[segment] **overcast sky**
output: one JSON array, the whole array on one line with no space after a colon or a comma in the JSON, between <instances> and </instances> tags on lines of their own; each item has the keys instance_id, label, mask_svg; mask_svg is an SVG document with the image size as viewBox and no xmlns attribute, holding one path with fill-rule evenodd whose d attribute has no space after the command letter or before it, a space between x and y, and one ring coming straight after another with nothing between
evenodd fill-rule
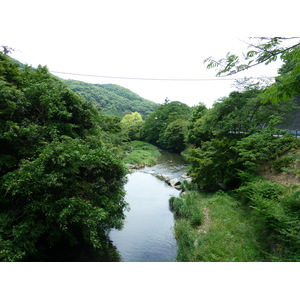
<instances>
[{"instance_id":1,"label":"overcast sky","mask_svg":"<svg viewBox=\"0 0 300 300\"><path fill-rule=\"evenodd\" d=\"M284 8L273 1L224 1L158 0L145 1L141 0L75 1L55 0L49 1L25 0L9 0L1 4L0 45L6 45L16 49L12 56L21 61L35 67L39 64L48 66L49 70L62 72L103 76L160 79L209 79L214 78L216 71L207 69L203 63L204 58L211 56L218 58L224 57L228 51L238 53L248 50L243 41L248 36L270 36L276 34L290 37L289 31L284 35L284 27L293 24L283 22ZM70 78L93 83L114 83L130 89L145 98L162 104L167 96L171 100L178 100L193 106L202 101L209 107L219 98L227 95L232 89L233 81L182 81L114 79L110 78L70 76L52 73L64 78ZM254 71L240 74L235 77L254 76L275 76L278 65L258 68ZM296 9L289 10L288 22L297 20ZM289 0L284 2L288 8Z\"/></svg>"}]
</instances>

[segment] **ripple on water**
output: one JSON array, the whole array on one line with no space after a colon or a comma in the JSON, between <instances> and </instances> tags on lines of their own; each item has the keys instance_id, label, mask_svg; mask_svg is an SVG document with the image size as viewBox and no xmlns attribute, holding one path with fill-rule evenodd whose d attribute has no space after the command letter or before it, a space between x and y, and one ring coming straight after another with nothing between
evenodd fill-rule
<instances>
[{"instance_id":1,"label":"ripple on water","mask_svg":"<svg viewBox=\"0 0 300 300\"><path fill-rule=\"evenodd\" d=\"M175 261L177 253L177 247L173 229L174 225L174 218L172 213L169 209L169 200L170 196L178 196L180 192L169 186L164 182L158 179L152 175L139 172L136 172L128 175L128 181L125 186L126 194L125 200L130 204L130 211L126 213L126 221L122 230L112 230L110 233L110 238L119 251L123 261L154 261L158 262L165 261Z\"/></svg>"}]
</instances>

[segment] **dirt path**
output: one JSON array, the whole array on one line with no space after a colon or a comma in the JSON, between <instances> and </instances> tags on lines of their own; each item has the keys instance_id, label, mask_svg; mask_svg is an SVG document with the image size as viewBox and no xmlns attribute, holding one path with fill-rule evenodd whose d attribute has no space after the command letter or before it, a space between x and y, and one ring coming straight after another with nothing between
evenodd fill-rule
<instances>
[{"instance_id":1,"label":"dirt path","mask_svg":"<svg viewBox=\"0 0 300 300\"><path fill-rule=\"evenodd\" d=\"M206 233L210 225L211 221L209 215L209 211L207 207L204 207L203 210L204 215L204 219L203 224L201 224L198 228L198 232L201 233Z\"/></svg>"}]
</instances>

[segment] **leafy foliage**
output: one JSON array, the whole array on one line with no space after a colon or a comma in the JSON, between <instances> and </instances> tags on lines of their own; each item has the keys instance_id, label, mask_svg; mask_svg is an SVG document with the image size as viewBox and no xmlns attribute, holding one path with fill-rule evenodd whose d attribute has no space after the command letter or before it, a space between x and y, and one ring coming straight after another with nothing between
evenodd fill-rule
<instances>
[{"instance_id":1,"label":"leafy foliage","mask_svg":"<svg viewBox=\"0 0 300 300\"><path fill-rule=\"evenodd\" d=\"M180 151L184 148L184 144L186 133L187 123L183 121L190 119L191 108L187 105L178 101L174 101L172 102L167 102L166 104L162 105L146 119L143 131L143 137L147 142L152 143L168 150Z\"/></svg>"},{"instance_id":2,"label":"leafy foliage","mask_svg":"<svg viewBox=\"0 0 300 300\"><path fill-rule=\"evenodd\" d=\"M241 57L235 54L227 53L226 57L219 60L218 61L211 57L205 59L203 63L207 63L207 68L220 68L216 76L224 75L226 76L238 73L262 63L268 64L272 62L277 60L278 56L284 59L288 54L300 45L299 40L291 46L282 46L283 42L289 40L295 40L300 38L287 38L279 37L269 38L264 37L260 38L253 38L251 39L259 42L255 43L248 43L249 47L253 48Z\"/></svg>"},{"instance_id":3,"label":"leafy foliage","mask_svg":"<svg viewBox=\"0 0 300 300\"><path fill-rule=\"evenodd\" d=\"M263 101L269 101L270 99L274 102L286 101L297 94L300 94L300 46L297 46L293 51L286 53L284 57L285 61L284 67L280 69L281 75L276 78L276 82L267 88L263 94Z\"/></svg>"},{"instance_id":4,"label":"leafy foliage","mask_svg":"<svg viewBox=\"0 0 300 300\"><path fill-rule=\"evenodd\" d=\"M136 166L150 166L155 164L161 154L155 146L141 141L131 141L126 147L128 151L128 153L124 159L123 161L128 164L132 164Z\"/></svg>"},{"instance_id":5,"label":"leafy foliage","mask_svg":"<svg viewBox=\"0 0 300 300\"><path fill-rule=\"evenodd\" d=\"M300 210L299 191L285 187L277 183L274 183L264 179L256 179L242 185L238 191L240 196L246 199L255 210L259 219L263 221L268 232L268 237L270 260L289 261L300 261L300 241L299 237L300 229Z\"/></svg>"},{"instance_id":6,"label":"leafy foliage","mask_svg":"<svg viewBox=\"0 0 300 300\"><path fill-rule=\"evenodd\" d=\"M262 95L262 99L264 102L271 101L275 103L281 101L286 101L296 94L299 94L300 90L300 45L299 38L291 38L277 37L269 38L264 37L260 38L255 38L258 42L257 44L253 43L249 43L249 47L253 48L245 54L243 54L243 58L236 55L228 53L225 58L218 60L218 61L211 57L205 59L204 62L207 63L207 68L218 68L217 76L225 76L232 75L263 63L268 64L274 61L279 57L285 62L285 66L280 68L280 72L281 76L277 77L275 83L268 87ZM284 43L291 40L295 42L291 45L284 45Z\"/></svg>"},{"instance_id":7,"label":"leafy foliage","mask_svg":"<svg viewBox=\"0 0 300 300\"><path fill-rule=\"evenodd\" d=\"M86 99L95 103L102 109L105 114L117 116L122 117L126 114L133 112L137 112L141 114L144 119L155 110L159 105L149 100L147 100L141 97L129 90L120 86L111 84L92 84L79 81L71 80L65 80L66 84L74 91L77 92Z\"/></svg>"},{"instance_id":8,"label":"leafy foliage","mask_svg":"<svg viewBox=\"0 0 300 300\"><path fill-rule=\"evenodd\" d=\"M176 215L175 234L178 244L178 253L177 260L185 262L194 262L198 261L211 262L246 261L264 261L265 257L263 253L264 246L260 244L259 234L260 234L260 223L250 215L247 215L237 200L225 193L221 192L207 194L202 192L192 191L188 191L180 198L172 198L171 201L175 207Z\"/></svg>"},{"instance_id":9,"label":"leafy foliage","mask_svg":"<svg viewBox=\"0 0 300 300\"><path fill-rule=\"evenodd\" d=\"M126 114L122 119L121 122L124 133L125 134L127 135L129 140L140 140L141 138L141 133L144 122L141 115L137 112L133 112L135 113Z\"/></svg>"},{"instance_id":10,"label":"leafy foliage","mask_svg":"<svg viewBox=\"0 0 300 300\"><path fill-rule=\"evenodd\" d=\"M222 139L213 139L210 141L203 142L201 147L195 148L190 148L187 155L188 160L190 164L190 174L193 178L193 181L199 185L202 188L210 190L215 190L220 188L226 188L235 186L238 179L237 173L238 165L236 158L236 152L232 149L237 141L225 138L224 138Z\"/></svg>"},{"instance_id":11,"label":"leafy foliage","mask_svg":"<svg viewBox=\"0 0 300 300\"><path fill-rule=\"evenodd\" d=\"M202 105L195 110L195 115L190 119L188 141L194 145L187 151L187 158L191 165L190 173L193 175L195 182L204 188L215 189L219 187L226 188L231 188L235 187L239 184L238 173L247 167L253 171L257 171L263 163L295 147L298 147L298 142L294 137L287 135L277 139L276 135L285 133L274 126L294 107L291 100L284 103L261 103L260 98L262 90L257 88L246 89L242 92L234 91L229 96L219 100L211 109L203 109Z\"/></svg>"},{"instance_id":12,"label":"leafy foliage","mask_svg":"<svg viewBox=\"0 0 300 300\"><path fill-rule=\"evenodd\" d=\"M114 138L109 138L121 129L114 124L109 124L107 117L103 117L92 103L86 101L49 73L45 66L34 70L27 66L20 68L18 64L12 62L7 56L0 53L0 104L1 108L0 133L0 238L1 247L0 256L1 261L42 260L80 260L85 249L97 253L98 260L109 250L106 233L109 228L122 226L123 212L126 207L123 197L123 180L126 170L112 150Z\"/></svg>"},{"instance_id":13,"label":"leafy foliage","mask_svg":"<svg viewBox=\"0 0 300 300\"><path fill-rule=\"evenodd\" d=\"M256 133L245 138L237 142L237 144L235 148L239 156L238 161L242 162L245 167L252 171L257 171L261 168L263 164L271 160L275 159L279 156L293 149L297 149L300 144L298 140L291 134L287 134L280 137L274 136L274 131L267 128L260 133Z\"/></svg>"},{"instance_id":14,"label":"leafy foliage","mask_svg":"<svg viewBox=\"0 0 300 300\"><path fill-rule=\"evenodd\" d=\"M300 143L293 135L279 129L283 127L282 120L295 119L290 113L295 107L296 97L299 92L299 43L284 48L281 44L286 38L261 38L257 45L251 44L252 49L242 58L230 53L223 59L217 61L212 58L207 59L208 68L219 68L217 76L234 74L262 63L268 64L280 57L285 63L280 69L275 83L268 86L252 83L245 85L246 81L238 83L238 91L232 92L229 96L218 100L211 109L205 109L202 104L195 108L189 123L187 141L191 144L185 153L190 164L189 174L193 177L193 183L202 189L213 190L222 189L231 191L212 194L208 201L204 198L193 206L192 210L206 209L210 211L211 227L205 235L192 225L193 217L186 208L186 199L175 198L171 201L177 217L175 232L179 247L178 260L183 261L254 261L300 261L299 242L300 219L299 210L299 186L289 187L269 181L258 176L266 166L280 172L285 171L292 175L299 174L298 164ZM241 253L239 249L247 249ZM290 129L298 130L297 126ZM242 241L239 247L234 247Z\"/></svg>"}]
</instances>

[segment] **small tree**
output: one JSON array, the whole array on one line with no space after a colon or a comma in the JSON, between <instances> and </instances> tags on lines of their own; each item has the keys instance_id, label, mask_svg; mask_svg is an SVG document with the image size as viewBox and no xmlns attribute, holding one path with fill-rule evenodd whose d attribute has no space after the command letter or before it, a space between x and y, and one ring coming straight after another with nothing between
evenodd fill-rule
<instances>
[{"instance_id":1,"label":"small tree","mask_svg":"<svg viewBox=\"0 0 300 300\"><path fill-rule=\"evenodd\" d=\"M124 133L127 135L130 140L140 140L141 136L141 132L144 122L140 113L136 112L132 112L134 113L127 114L122 118L121 122L123 129Z\"/></svg>"}]
</instances>

